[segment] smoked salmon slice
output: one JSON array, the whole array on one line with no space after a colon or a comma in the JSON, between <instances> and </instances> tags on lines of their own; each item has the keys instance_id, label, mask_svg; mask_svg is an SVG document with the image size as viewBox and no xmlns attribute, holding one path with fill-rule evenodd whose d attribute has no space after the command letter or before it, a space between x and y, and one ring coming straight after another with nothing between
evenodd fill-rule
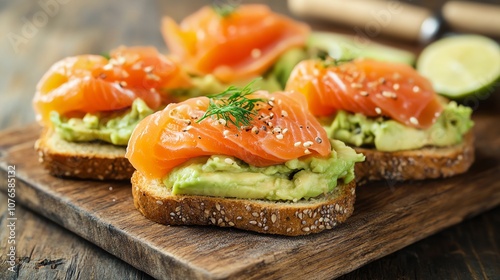
<instances>
[{"instance_id":1,"label":"smoked salmon slice","mask_svg":"<svg viewBox=\"0 0 500 280\"><path fill-rule=\"evenodd\" d=\"M79 114L118 110L130 107L134 100L138 98L143 99L150 108L157 109L161 105L172 101L168 94L168 89L190 87L189 77L178 65L161 54L153 47L120 47L110 52L110 59L97 55L82 55L65 58L53 65L44 75L39 82L33 101L38 121L50 126L50 111L56 111L61 114Z\"/></svg>"},{"instance_id":2,"label":"smoked salmon slice","mask_svg":"<svg viewBox=\"0 0 500 280\"><path fill-rule=\"evenodd\" d=\"M171 17L165 17L162 22L162 33L171 54L179 59L191 73L201 75L213 74L216 78L223 82L228 83L240 80L247 80L261 75L272 66L279 56L291 48L305 45L310 29L307 25L278 14L274 13L265 5L253 4L239 5L229 15L219 15L213 7L206 6L184 19L179 25Z\"/></svg>"},{"instance_id":3,"label":"smoked salmon slice","mask_svg":"<svg viewBox=\"0 0 500 280\"><path fill-rule=\"evenodd\" d=\"M365 59L358 59L353 61L341 63L337 65L328 65L324 62L316 60L304 60L297 65L292 72L286 86L286 90L299 92L306 96L311 112L316 116L331 116L338 110L343 110L354 113L361 113L369 117L383 116L391 118L410 127L426 128L432 125L439 116L443 109L437 95L434 91L430 82L409 65Z\"/></svg>"},{"instance_id":4,"label":"smoked salmon slice","mask_svg":"<svg viewBox=\"0 0 500 280\"><path fill-rule=\"evenodd\" d=\"M134 167L141 173L150 178L161 178L175 167L193 158L204 156L217 155L233 156L255 166L266 166L278 164L310 154L322 157L330 156L331 150L331 145L324 130L316 119L308 110L304 96L298 93L256 91L248 97L260 100L255 107L255 114L251 115L248 125L239 127L222 119L214 117L202 118L214 101L206 97L197 97L178 103L169 104L164 110L156 112L140 122L133 132L128 145L126 156Z\"/></svg>"}]
</instances>

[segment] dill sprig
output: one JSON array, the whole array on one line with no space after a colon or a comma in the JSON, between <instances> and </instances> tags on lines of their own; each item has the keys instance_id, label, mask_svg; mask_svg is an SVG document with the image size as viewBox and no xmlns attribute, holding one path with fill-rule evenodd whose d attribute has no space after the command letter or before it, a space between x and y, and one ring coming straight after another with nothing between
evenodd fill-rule
<instances>
[{"instance_id":1,"label":"dill sprig","mask_svg":"<svg viewBox=\"0 0 500 280\"><path fill-rule=\"evenodd\" d=\"M209 117L215 118L219 120L224 120L225 125L234 124L238 129L241 127L245 127L250 125L253 117L257 115L256 105L260 102L265 102L265 100L260 98L248 98L249 95L256 91L250 88L254 81L242 88L231 86L223 92L218 94L209 96L209 104L205 114L196 122L200 122Z\"/></svg>"},{"instance_id":2,"label":"dill sprig","mask_svg":"<svg viewBox=\"0 0 500 280\"><path fill-rule=\"evenodd\" d=\"M224 18L230 16L239 6L239 4L232 1L215 1L217 2L212 4L212 7L216 14Z\"/></svg>"}]
</instances>

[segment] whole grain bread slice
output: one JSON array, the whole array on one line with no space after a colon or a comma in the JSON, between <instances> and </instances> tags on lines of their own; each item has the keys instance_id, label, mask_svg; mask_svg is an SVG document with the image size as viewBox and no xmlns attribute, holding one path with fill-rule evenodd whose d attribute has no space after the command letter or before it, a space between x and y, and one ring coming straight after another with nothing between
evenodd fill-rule
<instances>
[{"instance_id":1,"label":"whole grain bread slice","mask_svg":"<svg viewBox=\"0 0 500 280\"><path fill-rule=\"evenodd\" d=\"M474 161L475 157L474 146L474 135L471 129L464 137L462 143L453 146L445 147L427 147L415 150L391 152L383 152L371 149L355 147L354 149L359 153L363 153L366 158L364 162L356 163L355 168L356 179L360 185L369 181L385 180L400 181L429 179L453 176L467 171Z\"/></svg>"},{"instance_id":2,"label":"whole grain bread slice","mask_svg":"<svg viewBox=\"0 0 500 280\"><path fill-rule=\"evenodd\" d=\"M86 179L107 180L129 180L135 170L125 157L126 147L99 142L69 142L63 139L51 129L47 129L42 132L40 137L35 144L35 148L38 153L39 160L48 171L54 176Z\"/></svg>"},{"instance_id":3,"label":"whole grain bread slice","mask_svg":"<svg viewBox=\"0 0 500 280\"><path fill-rule=\"evenodd\" d=\"M132 191L135 207L147 218L155 222L168 225L206 225L224 227L230 227L262 233L292 236L305 235L331 229L346 220L354 212L355 192L356 181L352 180L349 184L339 184L333 192L322 195L317 198L292 202L273 201L215 197L191 195L174 195L164 186L160 180L149 180L140 173L136 171L132 177Z\"/></svg>"}]
</instances>

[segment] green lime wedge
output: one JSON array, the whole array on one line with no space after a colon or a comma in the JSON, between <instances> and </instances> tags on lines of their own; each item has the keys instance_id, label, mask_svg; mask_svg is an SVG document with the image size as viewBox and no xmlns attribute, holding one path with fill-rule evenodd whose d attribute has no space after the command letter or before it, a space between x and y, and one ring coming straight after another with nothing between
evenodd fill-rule
<instances>
[{"instance_id":1,"label":"green lime wedge","mask_svg":"<svg viewBox=\"0 0 500 280\"><path fill-rule=\"evenodd\" d=\"M308 50L323 52L334 59L343 60L348 60L356 58L369 58L386 61L397 62L413 65L416 58L414 53L370 41L365 38L359 38L354 36L350 36L326 32L312 32L308 39L307 46Z\"/></svg>"},{"instance_id":2,"label":"green lime wedge","mask_svg":"<svg viewBox=\"0 0 500 280\"><path fill-rule=\"evenodd\" d=\"M500 77L500 46L493 40L483 36L477 35L457 35L438 40L425 48L421 53L417 60L417 70L424 76L430 80L436 92L447 97L454 99L460 99L473 94L492 88L496 82Z\"/></svg>"}]
</instances>

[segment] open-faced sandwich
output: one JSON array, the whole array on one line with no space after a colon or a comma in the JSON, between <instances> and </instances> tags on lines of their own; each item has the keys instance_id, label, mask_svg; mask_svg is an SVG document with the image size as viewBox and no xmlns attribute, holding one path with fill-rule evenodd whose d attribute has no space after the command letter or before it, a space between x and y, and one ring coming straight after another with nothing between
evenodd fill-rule
<instances>
[{"instance_id":1,"label":"open-faced sandwich","mask_svg":"<svg viewBox=\"0 0 500 280\"><path fill-rule=\"evenodd\" d=\"M264 233L295 236L319 232L331 228L344 221L352 214L355 197L354 165L365 158L338 140L329 140L325 130L307 108L307 102L302 94L296 93L258 91L254 92L247 87L241 89L231 87L224 92L215 96L191 98L183 102L170 104L166 108L147 117L138 124L130 139L126 156L137 170L132 177L132 191L136 208L146 217L156 222L171 225L210 225L236 228Z\"/></svg>"},{"instance_id":2,"label":"open-faced sandwich","mask_svg":"<svg viewBox=\"0 0 500 280\"><path fill-rule=\"evenodd\" d=\"M111 51L109 59L99 55L82 55L66 58L54 64L42 78L38 84L33 103L37 116L37 120L44 126L44 131L35 145L41 161L51 174L58 176L99 179L129 179L134 169L125 157L125 148L134 127L142 119L173 100L169 90L191 86L188 75L175 63L159 53L153 47L135 47L129 48L121 47Z\"/></svg>"},{"instance_id":3,"label":"open-faced sandwich","mask_svg":"<svg viewBox=\"0 0 500 280\"><path fill-rule=\"evenodd\" d=\"M474 160L474 151L471 115L471 109L443 99L435 93L429 81L420 75L409 65L364 59L343 62L335 61L304 60L294 68L285 90L303 94L307 99L311 112L320 119L327 130L329 137L343 141L365 155L367 159L356 166L357 179L361 181L372 180L411 180L452 176L467 171Z\"/></svg>"}]
</instances>

